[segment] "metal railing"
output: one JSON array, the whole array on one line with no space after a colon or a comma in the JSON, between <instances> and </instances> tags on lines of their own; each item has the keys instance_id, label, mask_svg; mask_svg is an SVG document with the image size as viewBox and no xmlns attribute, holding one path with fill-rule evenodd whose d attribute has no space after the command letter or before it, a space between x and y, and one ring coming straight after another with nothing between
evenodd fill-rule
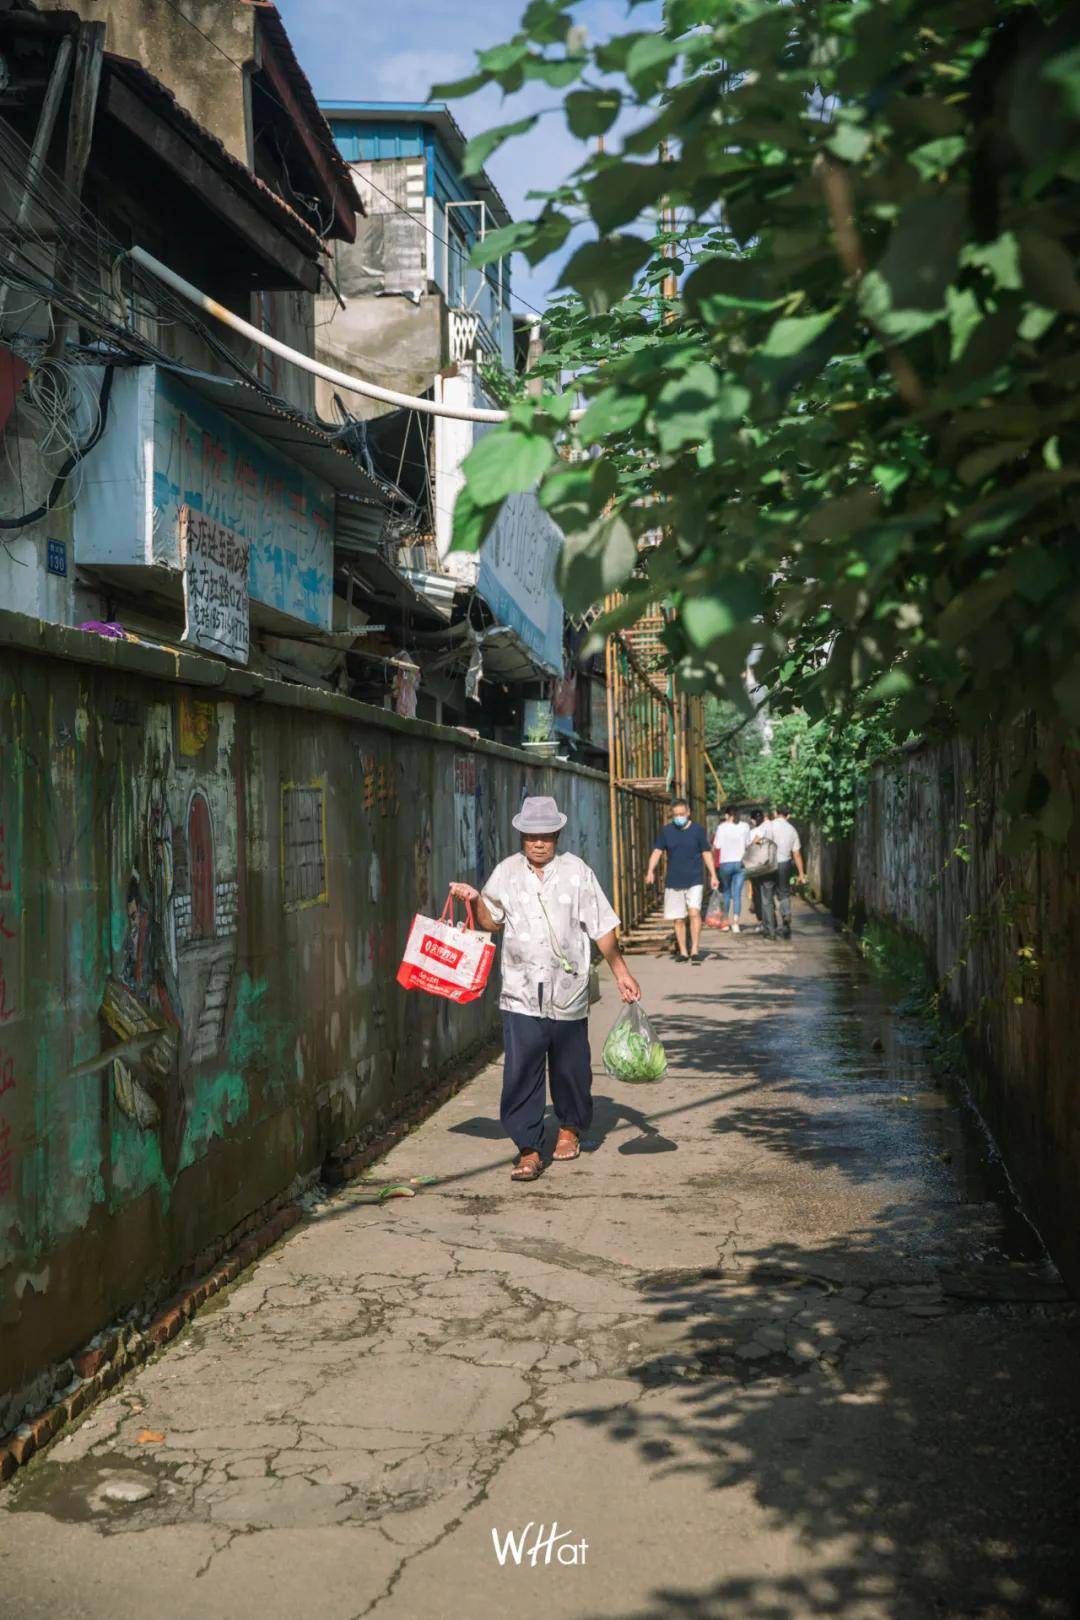
<instances>
[{"instance_id":1,"label":"metal railing","mask_svg":"<svg viewBox=\"0 0 1080 1620\"><path fill-rule=\"evenodd\" d=\"M664 796L612 783L611 798L613 866L613 903L621 921L621 930L625 934L637 928L655 905L656 894L645 884L645 874L656 837L665 820L666 800Z\"/></svg>"},{"instance_id":2,"label":"metal railing","mask_svg":"<svg viewBox=\"0 0 1080 1620\"><path fill-rule=\"evenodd\" d=\"M694 817L703 823L706 811L703 699L680 692L673 672L666 667L668 653L661 638L665 620L659 609L625 631L609 636L605 645L612 836L613 888L624 932L637 927L655 904L655 895L644 882L649 859L673 792L687 796ZM609 612L619 604L619 597L609 597L604 606Z\"/></svg>"}]
</instances>

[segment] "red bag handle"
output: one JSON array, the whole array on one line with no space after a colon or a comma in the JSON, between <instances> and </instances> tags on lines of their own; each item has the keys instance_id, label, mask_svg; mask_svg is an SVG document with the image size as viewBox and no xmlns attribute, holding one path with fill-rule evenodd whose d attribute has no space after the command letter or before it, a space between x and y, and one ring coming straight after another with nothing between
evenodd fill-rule
<instances>
[{"instance_id":1,"label":"red bag handle","mask_svg":"<svg viewBox=\"0 0 1080 1620\"><path fill-rule=\"evenodd\" d=\"M454 908L455 896L449 892L439 920L443 922L449 921L452 927L454 922ZM475 921L472 901L466 899L463 903L466 911L466 926L468 931L475 931Z\"/></svg>"}]
</instances>

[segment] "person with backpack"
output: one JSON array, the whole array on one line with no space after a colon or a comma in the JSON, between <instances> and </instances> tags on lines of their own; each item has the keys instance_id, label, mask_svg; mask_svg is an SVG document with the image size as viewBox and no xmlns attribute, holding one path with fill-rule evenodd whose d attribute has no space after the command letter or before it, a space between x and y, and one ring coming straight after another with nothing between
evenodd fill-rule
<instances>
[{"instance_id":1,"label":"person with backpack","mask_svg":"<svg viewBox=\"0 0 1080 1620\"><path fill-rule=\"evenodd\" d=\"M791 938L791 884L794 871L800 884L805 881L805 870L801 852L801 843L798 832L789 819L789 812L786 806L779 806L773 818L773 836L777 852L777 895L782 935L786 940Z\"/></svg>"},{"instance_id":2,"label":"person with backpack","mask_svg":"<svg viewBox=\"0 0 1080 1620\"><path fill-rule=\"evenodd\" d=\"M763 930L759 881L744 867L746 884L749 888L751 900L751 911L756 923L756 931L760 934ZM764 812L756 808L751 813L746 824L746 844L748 848L757 831L764 821Z\"/></svg>"},{"instance_id":3,"label":"person with backpack","mask_svg":"<svg viewBox=\"0 0 1080 1620\"><path fill-rule=\"evenodd\" d=\"M778 885L777 876L778 864L777 847L773 834L774 813L770 810L759 825L751 833L751 839L742 861L743 866L752 883L756 884L763 932L772 941L778 937L777 905L778 901Z\"/></svg>"}]
</instances>

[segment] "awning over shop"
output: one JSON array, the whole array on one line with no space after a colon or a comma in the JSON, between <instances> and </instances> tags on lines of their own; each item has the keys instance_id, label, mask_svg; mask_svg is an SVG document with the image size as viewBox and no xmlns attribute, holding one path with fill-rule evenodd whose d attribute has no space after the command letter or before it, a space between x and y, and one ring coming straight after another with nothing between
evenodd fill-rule
<instances>
[{"instance_id":1,"label":"awning over shop","mask_svg":"<svg viewBox=\"0 0 1080 1620\"><path fill-rule=\"evenodd\" d=\"M180 378L187 387L235 419L240 424L338 491L366 498L386 508L392 496L389 486L367 472L335 433L320 428L297 411L290 411L286 403L275 399L241 379L227 378L180 366L160 367Z\"/></svg>"},{"instance_id":2,"label":"awning over shop","mask_svg":"<svg viewBox=\"0 0 1080 1620\"><path fill-rule=\"evenodd\" d=\"M380 501L340 492L335 505L334 543L335 556L346 563L353 575L373 598L434 622L448 622L453 611L455 582L447 576L414 569L399 569L392 561L387 536L388 509Z\"/></svg>"}]
</instances>

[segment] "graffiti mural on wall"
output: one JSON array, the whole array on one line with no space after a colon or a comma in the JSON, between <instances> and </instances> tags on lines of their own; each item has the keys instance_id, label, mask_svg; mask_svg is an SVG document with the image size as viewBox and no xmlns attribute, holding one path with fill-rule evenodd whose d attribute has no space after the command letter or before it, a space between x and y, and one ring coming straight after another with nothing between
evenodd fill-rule
<instances>
[{"instance_id":1,"label":"graffiti mural on wall","mask_svg":"<svg viewBox=\"0 0 1080 1620\"><path fill-rule=\"evenodd\" d=\"M489 859L485 808L485 773L482 762L472 755L457 755L454 761L454 811L455 817L457 870L472 873L474 882L481 886L492 864Z\"/></svg>"},{"instance_id":2,"label":"graffiti mural on wall","mask_svg":"<svg viewBox=\"0 0 1080 1620\"><path fill-rule=\"evenodd\" d=\"M400 813L400 795L392 765L387 761L381 761L373 754L358 750L362 781L362 801L365 812L370 815L376 812L382 817Z\"/></svg>"},{"instance_id":3,"label":"graffiti mural on wall","mask_svg":"<svg viewBox=\"0 0 1080 1620\"><path fill-rule=\"evenodd\" d=\"M148 725L145 765L135 778L136 810L134 821L116 827L116 849L129 860L123 880L124 927L103 992L100 1013L116 1105L142 1129L160 1132L163 1166L170 1175L178 1168L192 1094L191 1071L222 1053L227 1037L235 973L238 912L236 786L231 762L233 719L231 706L210 704L182 695L177 702L173 755L173 715L159 710L156 725Z\"/></svg>"},{"instance_id":4,"label":"graffiti mural on wall","mask_svg":"<svg viewBox=\"0 0 1080 1620\"><path fill-rule=\"evenodd\" d=\"M433 850L432 843L432 824L430 815L424 814L421 821L421 828L413 844L413 861L415 876L416 903L421 912L429 910L433 900L431 870Z\"/></svg>"}]
</instances>

